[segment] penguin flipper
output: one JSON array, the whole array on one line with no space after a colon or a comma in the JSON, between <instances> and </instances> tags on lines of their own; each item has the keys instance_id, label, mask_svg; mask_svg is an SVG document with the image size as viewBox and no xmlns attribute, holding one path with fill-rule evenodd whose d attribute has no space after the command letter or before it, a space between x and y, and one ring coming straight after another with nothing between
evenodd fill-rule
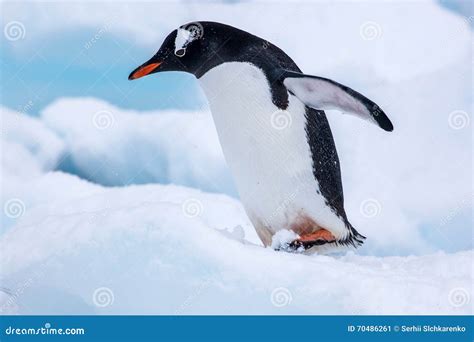
<instances>
[{"instance_id":1,"label":"penguin flipper","mask_svg":"<svg viewBox=\"0 0 474 342\"><path fill-rule=\"evenodd\" d=\"M378 105L356 91L332 80L316 76L308 75L301 73L292 71L284 70L282 74L283 83L290 93L296 96L305 104L310 107L318 110L335 109L355 115L365 120L371 121L386 131L393 131L393 125L390 120Z\"/></svg>"}]
</instances>

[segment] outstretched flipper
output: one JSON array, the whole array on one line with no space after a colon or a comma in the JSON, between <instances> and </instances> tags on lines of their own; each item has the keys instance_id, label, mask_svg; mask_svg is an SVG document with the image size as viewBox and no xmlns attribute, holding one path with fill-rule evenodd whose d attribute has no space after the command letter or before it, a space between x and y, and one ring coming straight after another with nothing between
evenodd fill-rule
<instances>
[{"instance_id":1,"label":"outstretched flipper","mask_svg":"<svg viewBox=\"0 0 474 342\"><path fill-rule=\"evenodd\" d=\"M335 109L355 115L365 120L371 121L386 131L393 131L393 125L390 120L378 105L356 91L348 87L331 80L317 76L307 75L297 72L284 70L282 74L283 83L290 93L296 96L309 107L320 110L331 109Z\"/></svg>"}]
</instances>

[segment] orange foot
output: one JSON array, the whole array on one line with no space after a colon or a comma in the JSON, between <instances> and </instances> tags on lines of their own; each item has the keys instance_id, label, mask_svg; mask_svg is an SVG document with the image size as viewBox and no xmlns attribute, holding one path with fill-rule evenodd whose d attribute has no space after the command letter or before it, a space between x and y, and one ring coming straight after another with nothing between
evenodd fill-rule
<instances>
[{"instance_id":1,"label":"orange foot","mask_svg":"<svg viewBox=\"0 0 474 342\"><path fill-rule=\"evenodd\" d=\"M336 239L332 233L327 230L322 228L314 232L306 234L300 236L300 238L291 242L290 247L298 248L302 247L305 249L311 248L313 246L318 245L322 245L328 243L334 242Z\"/></svg>"}]
</instances>

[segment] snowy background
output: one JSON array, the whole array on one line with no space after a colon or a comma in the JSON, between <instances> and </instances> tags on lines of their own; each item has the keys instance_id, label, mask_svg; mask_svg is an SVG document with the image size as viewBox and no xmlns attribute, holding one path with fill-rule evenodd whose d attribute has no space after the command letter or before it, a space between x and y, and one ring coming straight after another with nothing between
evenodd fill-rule
<instances>
[{"instance_id":1,"label":"snowy background","mask_svg":"<svg viewBox=\"0 0 474 342\"><path fill-rule=\"evenodd\" d=\"M1 2L1 149L0 310L4 313L36 314L472 314L473 279L472 162L472 112L473 14L470 1L350 2L231 2L204 4L200 2L85 3ZM182 24L194 20L214 20L237 26L267 39L284 49L306 73L332 78L359 91L378 103L393 121L396 130L389 134L356 118L327 112L340 156L348 217L357 229L368 238L362 249L332 256L283 254L262 247L241 205L221 151L205 99L196 81L189 75L170 73L128 83L128 73L155 53L168 32Z\"/></svg>"}]
</instances>

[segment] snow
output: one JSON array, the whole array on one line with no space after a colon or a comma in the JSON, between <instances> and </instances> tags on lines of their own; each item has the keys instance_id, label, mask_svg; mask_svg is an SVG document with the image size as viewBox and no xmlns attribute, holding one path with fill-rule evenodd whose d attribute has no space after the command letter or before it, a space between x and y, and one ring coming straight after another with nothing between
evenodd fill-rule
<instances>
[{"instance_id":1,"label":"snow","mask_svg":"<svg viewBox=\"0 0 474 342\"><path fill-rule=\"evenodd\" d=\"M469 314L470 306L466 297L463 305L453 304L453 289L459 295L471 290L472 251L447 254L442 252L418 257L385 257L359 256L352 253L338 257L301 255L274 251L260 246L239 202L225 195L210 194L187 188L169 185L143 185L118 188L106 188L91 184L70 175L54 172L44 176L34 185L39 193L47 193L49 188L75 189L59 198L51 197L26 211L16 225L2 236L0 243L2 254L1 282L12 294L4 295L3 312L29 314L306 314Z\"/></svg>"},{"instance_id":2,"label":"snow","mask_svg":"<svg viewBox=\"0 0 474 342\"><path fill-rule=\"evenodd\" d=\"M29 23L27 38L13 49L27 49L29 40L38 41L65 26L97 28L113 16L109 31L148 47L152 56L165 34L183 23L202 18L230 23L266 38L288 51L305 73L327 77L354 88L381 106L395 125L393 134L337 112L327 112L340 156L347 214L354 226L368 238L362 249L330 256L283 253L262 247L241 205L224 160L208 109L191 112L169 111L142 112L123 109L95 98L60 98L42 110L37 119L1 107L1 157L0 308L3 313L34 314L454 314L472 314L473 283L472 214L472 150L471 33L467 21L429 1L381 3L299 3L293 7L276 1L271 4L246 2L236 5L159 3L162 21L148 15L156 4L144 3L140 6L112 3L94 4L94 11L84 10L83 4L18 4L3 7L5 16ZM284 243L290 238L282 233L274 239ZM301 32L308 33L301 45ZM64 23L62 12L70 13ZM35 12L35 21L27 20Z\"/></svg>"},{"instance_id":3,"label":"snow","mask_svg":"<svg viewBox=\"0 0 474 342\"><path fill-rule=\"evenodd\" d=\"M48 129L42 121L8 109L4 107L0 107L0 116L2 124L2 141L9 144L14 145L18 148L22 148L25 150L22 153L28 154L32 160L34 159L39 170L47 171L55 167L64 149L63 142L52 132ZM6 168L14 167L15 160L5 160ZM12 174L23 171L15 168L10 169ZM6 152L11 149L5 149Z\"/></svg>"},{"instance_id":4,"label":"snow","mask_svg":"<svg viewBox=\"0 0 474 342\"><path fill-rule=\"evenodd\" d=\"M0 200L5 209L1 211L0 217L2 224L0 227L0 234L9 226L16 221L9 216L16 216L15 211L20 207L27 205L21 200L18 201L19 192L19 188L39 176L44 172L54 169L64 152L65 148L63 141L47 128L42 121L8 109L0 106L0 121L2 126L2 130L0 138L1 148L1 157ZM12 210L11 214L8 210Z\"/></svg>"},{"instance_id":5,"label":"snow","mask_svg":"<svg viewBox=\"0 0 474 342\"><path fill-rule=\"evenodd\" d=\"M27 314L327 314L471 314L472 250L453 253L438 252L428 255L400 257L360 256L351 252L334 256L290 254L262 247L239 201L224 194L214 194L175 185L135 185L120 187L105 187L66 173L47 171L58 159L64 145L73 150L70 144L82 135L73 132L73 127L82 132L91 116L85 115L85 122L62 123L66 128L60 136L64 143L39 120L26 118L20 128L9 124L2 140L2 150L17 157L16 165L34 165L34 173L8 173L11 163L2 161L2 179L5 184L15 184L11 191L2 193L6 200L18 199L16 216L5 210L3 214L11 214L1 224L8 227L0 237L1 262L0 275L0 308L2 313ZM1 111L6 123L12 118L22 120L21 116ZM29 135L39 142L31 153ZM69 108L86 107L87 101L81 100ZM115 115L116 128L121 126L123 116ZM132 120L125 125L129 129L136 129ZM289 237L282 233L279 239L287 241ZM10 132L31 132L23 136ZM62 127L59 116L55 127ZM15 153L14 147L25 154ZM47 113L42 118L48 122Z\"/></svg>"},{"instance_id":6,"label":"snow","mask_svg":"<svg viewBox=\"0 0 474 342\"><path fill-rule=\"evenodd\" d=\"M295 240L300 237L294 232L289 230L283 229L279 231L274 235L273 234L272 240L271 247L276 250L282 248L282 249L286 249L291 242Z\"/></svg>"},{"instance_id":7,"label":"snow","mask_svg":"<svg viewBox=\"0 0 474 342\"><path fill-rule=\"evenodd\" d=\"M210 113L206 111L186 112L175 111L137 112L121 109L101 100L90 98L63 98L46 107L41 115L46 125L64 139L68 152L68 157L60 168L79 175L83 178L105 185L141 184L154 182L186 185L209 191L228 193L232 195L236 194L230 173L227 169Z\"/></svg>"}]
</instances>

